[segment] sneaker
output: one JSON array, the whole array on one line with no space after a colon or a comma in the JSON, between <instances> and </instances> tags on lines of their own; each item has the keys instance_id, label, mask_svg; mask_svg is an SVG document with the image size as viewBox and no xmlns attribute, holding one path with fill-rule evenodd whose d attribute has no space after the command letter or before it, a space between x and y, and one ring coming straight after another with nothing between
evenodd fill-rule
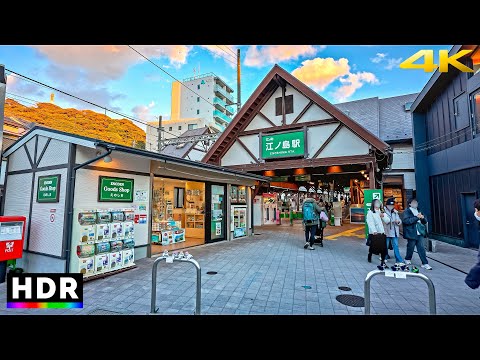
<instances>
[{"instance_id":1,"label":"sneaker","mask_svg":"<svg viewBox=\"0 0 480 360\"><path fill-rule=\"evenodd\" d=\"M309 250L314 250L316 249L312 246L309 246Z\"/></svg>"},{"instance_id":2,"label":"sneaker","mask_svg":"<svg viewBox=\"0 0 480 360\"><path fill-rule=\"evenodd\" d=\"M380 264L382 265L378 265L377 268L382 271L383 271L387 268L386 264Z\"/></svg>"},{"instance_id":3,"label":"sneaker","mask_svg":"<svg viewBox=\"0 0 480 360\"><path fill-rule=\"evenodd\" d=\"M409 260L405 259L405 264L407 265L411 265L411 263L412 265L411 260Z\"/></svg>"},{"instance_id":4,"label":"sneaker","mask_svg":"<svg viewBox=\"0 0 480 360\"><path fill-rule=\"evenodd\" d=\"M411 271L413 273L419 273L419 271L418 267L414 266L412 266Z\"/></svg>"},{"instance_id":5,"label":"sneaker","mask_svg":"<svg viewBox=\"0 0 480 360\"><path fill-rule=\"evenodd\" d=\"M394 264L397 266L400 267L407 265L406 264L402 262L398 262Z\"/></svg>"},{"instance_id":6,"label":"sneaker","mask_svg":"<svg viewBox=\"0 0 480 360\"><path fill-rule=\"evenodd\" d=\"M321 246L319 247L323 247L323 241L320 241L319 245Z\"/></svg>"},{"instance_id":7,"label":"sneaker","mask_svg":"<svg viewBox=\"0 0 480 360\"><path fill-rule=\"evenodd\" d=\"M427 270L432 270L432 267L428 264L423 264L421 267Z\"/></svg>"},{"instance_id":8,"label":"sneaker","mask_svg":"<svg viewBox=\"0 0 480 360\"><path fill-rule=\"evenodd\" d=\"M310 246L309 242L306 242L304 246L304 249L306 249Z\"/></svg>"},{"instance_id":9,"label":"sneaker","mask_svg":"<svg viewBox=\"0 0 480 360\"><path fill-rule=\"evenodd\" d=\"M168 250L165 250L162 255L162 257L168 257L169 255Z\"/></svg>"},{"instance_id":10,"label":"sneaker","mask_svg":"<svg viewBox=\"0 0 480 360\"><path fill-rule=\"evenodd\" d=\"M190 259L193 258L193 254L192 256L187 250L184 255L186 259Z\"/></svg>"}]
</instances>

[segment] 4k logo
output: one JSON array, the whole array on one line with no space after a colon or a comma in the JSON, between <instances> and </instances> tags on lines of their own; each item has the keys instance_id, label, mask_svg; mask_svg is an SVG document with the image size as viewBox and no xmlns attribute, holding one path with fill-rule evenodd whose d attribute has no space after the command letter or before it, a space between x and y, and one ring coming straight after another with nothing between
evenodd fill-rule
<instances>
[{"instance_id":1,"label":"4k logo","mask_svg":"<svg viewBox=\"0 0 480 360\"><path fill-rule=\"evenodd\" d=\"M5 247L5 253L8 253L13 252L14 248L14 242L6 242Z\"/></svg>"},{"instance_id":2,"label":"4k logo","mask_svg":"<svg viewBox=\"0 0 480 360\"><path fill-rule=\"evenodd\" d=\"M474 72L474 70L457 61L474 50L462 50L455 54L449 57L448 54L448 50L439 50L439 65L434 63L434 54L433 50L421 50L416 53L408 58L399 65L400 68L405 69L422 69L426 72L432 72L438 68L440 72L448 72L449 65L450 65L463 72ZM418 60L423 57L424 59L424 64L414 62Z\"/></svg>"}]
</instances>

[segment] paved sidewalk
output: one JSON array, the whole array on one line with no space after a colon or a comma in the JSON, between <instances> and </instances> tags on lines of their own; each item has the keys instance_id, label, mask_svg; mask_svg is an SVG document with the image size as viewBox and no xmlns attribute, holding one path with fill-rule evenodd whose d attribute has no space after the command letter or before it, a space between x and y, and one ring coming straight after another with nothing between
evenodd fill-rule
<instances>
[{"instance_id":1,"label":"paved sidewalk","mask_svg":"<svg viewBox=\"0 0 480 360\"><path fill-rule=\"evenodd\" d=\"M336 296L342 294L363 295L364 280L367 273L376 268L379 262L376 256L373 263L367 263L367 248L362 237L363 229L362 225L347 225L340 228L327 227L325 246L312 251L303 249L304 240L301 226L275 226L256 228L256 236L189 249L202 267L202 314L363 314L364 308L349 307L337 302ZM98 309L127 314L148 314L150 306L151 274L153 259L143 259L136 262L137 268L107 278L84 283L84 308L51 310L41 309L5 309L5 286L0 284L0 314L88 314ZM426 284L420 279L397 279L378 276L372 280L372 314L428 314L428 296ZM176 262L172 264L161 263L158 270L157 303L161 314L192 314L195 306L195 270L192 265ZM432 279L436 289L438 314L480 314L480 291L471 290L464 283L465 274L442 264L432 261L433 271L420 270ZM465 256L465 263L474 263L476 254L472 251L472 256ZM340 291L338 286L348 286L352 291ZM418 255L414 255L413 264L420 266ZM217 275L207 275L206 271L217 271ZM402 245L402 255L406 248Z\"/></svg>"}]
</instances>

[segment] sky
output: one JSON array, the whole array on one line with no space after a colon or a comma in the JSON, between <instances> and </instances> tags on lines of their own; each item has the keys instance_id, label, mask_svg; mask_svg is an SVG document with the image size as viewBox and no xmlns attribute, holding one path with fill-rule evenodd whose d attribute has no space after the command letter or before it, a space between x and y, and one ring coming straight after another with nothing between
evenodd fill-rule
<instances>
[{"instance_id":1,"label":"sky","mask_svg":"<svg viewBox=\"0 0 480 360\"><path fill-rule=\"evenodd\" d=\"M118 111L141 121L154 121L161 114L165 120L170 117L170 108L172 76L180 80L196 75L213 72L236 90L236 49L241 50L241 80L242 104L246 101L274 64L280 65L332 103L344 102L377 96L381 98L419 92L433 74L417 69L401 69L398 64L421 49L433 49L436 60L439 49L450 49L452 45L416 45L412 46L364 45L210 45L131 45L138 53L126 45L35 45L31 46L0 46L0 64L4 64L6 68L112 110ZM35 102L48 102L53 91L9 74L7 81L7 97L12 97L29 107ZM106 112L105 110L59 93L55 93L55 105ZM107 116L120 117L107 111ZM135 124L145 129L139 122Z\"/></svg>"}]
</instances>

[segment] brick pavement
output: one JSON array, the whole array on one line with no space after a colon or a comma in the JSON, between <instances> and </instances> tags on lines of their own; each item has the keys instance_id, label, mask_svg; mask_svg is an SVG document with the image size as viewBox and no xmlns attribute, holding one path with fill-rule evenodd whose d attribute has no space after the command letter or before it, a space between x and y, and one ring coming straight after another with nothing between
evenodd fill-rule
<instances>
[{"instance_id":1,"label":"brick pavement","mask_svg":"<svg viewBox=\"0 0 480 360\"><path fill-rule=\"evenodd\" d=\"M364 277L380 263L377 258L372 264L366 261L367 249L360 237L363 230L359 225L346 225L341 228L327 227L327 235L340 231L359 229L331 240L325 240L325 246L312 251L303 249L303 235L300 225L292 226L272 226L255 229L258 235L247 238L197 247L190 250L202 267L202 314L339 314L362 315L364 308L346 307L334 298L342 293L363 296ZM51 310L5 309L5 286L0 284L0 314L87 314L95 310L106 310L127 314L148 314L150 306L151 270L153 259L143 259L136 262L139 267L117 275L85 283L84 288L84 308ZM376 276L372 282L372 314L428 314L428 293L425 283L419 279L402 280ZM157 280L157 304L160 314L192 314L195 306L195 269L189 264L175 262L171 264L160 263ZM431 278L437 290L437 314L480 314L480 292L469 289L463 282L465 274L432 260L433 271L420 270ZM352 290L347 292L339 290L338 286L349 286ZM418 255L414 255L413 263L420 266ZM218 275L207 275L206 271L217 271ZM475 260L474 256L466 258L466 262ZM304 289L305 284L312 289ZM405 252L403 244L400 251Z\"/></svg>"}]
</instances>

